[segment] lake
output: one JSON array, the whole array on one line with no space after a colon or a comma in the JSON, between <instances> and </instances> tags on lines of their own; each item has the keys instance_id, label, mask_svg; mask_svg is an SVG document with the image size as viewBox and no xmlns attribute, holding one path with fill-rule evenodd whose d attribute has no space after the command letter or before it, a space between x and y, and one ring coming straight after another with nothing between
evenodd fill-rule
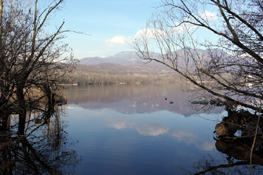
<instances>
[{"instance_id":1,"label":"lake","mask_svg":"<svg viewBox=\"0 0 263 175\"><path fill-rule=\"evenodd\" d=\"M39 113L31 113L31 118L34 123L31 127L29 123L26 131L27 137L20 139L1 137L1 174L45 174L108 175L142 175L149 174L153 175L188 174L249 174L250 169L248 156L249 150L233 143L229 144L221 140L214 134L215 126L228 113L221 108L213 108L207 105L191 104L193 100L202 100L202 94L188 92L188 86L184 84L176 85L143 85L131 86L125 85L80 87L76 86L68 87L67 94L67 105L58 106L58 111L47 124L42 125L34 118L40 115ZM253 166L253 174L262 174L262 158L258 157ZM17 117L13 116L11 123L17 121Z\"/></svg>"},{"instance_id":2,"label":"lake","mask_svg":"<svg viewBox=\"0 0 263 175\"><path fill-rule=\"evenodd\" d=\"M249 164L243 163L233 157L217 150L214 132L215 126L227 113L221 108L217 108L210 110L202 109L211 107L200 105L194 105L189 102L194 98L195 94L185 91L188 85L142 86L134 86L121 85L117 86L104 86L74 87L69 88L68 93L67 118L68 124L67 131L72 139L78 142L74 147L81 159L81 163L76 168L76 174L123 174L127 175L132 174L138 175L149 174L193 174L207 171L207 174L218 174L221 172L228 174L249 174ZM226 168L230 161L236 165Z\"/></svg>"}]
</instances>

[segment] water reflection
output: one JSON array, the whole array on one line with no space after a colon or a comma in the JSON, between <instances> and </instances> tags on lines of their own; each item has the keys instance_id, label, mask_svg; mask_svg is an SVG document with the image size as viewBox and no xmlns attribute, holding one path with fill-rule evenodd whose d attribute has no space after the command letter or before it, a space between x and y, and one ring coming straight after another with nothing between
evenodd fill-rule
<instances>
[{"instance_id":1,"label":"water reflection","mask_svg":"<svg viewBox=\"0 0 263 175\"><path fill-rule=\"evenodd\" d=\"M132 128L135 124L135 122L131 122L119 121L113 121L115 122L111 122L109 125L109 126L119 130L121 129Z\"/></svg>"},{"instance_id":2,"label":"water reflection","mask_svg":"<svg viewBox=\"0 0 263 175\"><path fill-rule=\"evenodd\" d=\"M228 113L221 108L214 109L208 112L193 110L193 106L189 101L193 97L181 90L186 88L182 85L170 85L168 86L106 86L98 87L92 86L84 88L73 87L69 89L68 104L69 121L71 124L69 131L76 140L80 140L78 147L78 151L83 157L82 164L78 169L77 174L177 174L247 174L249 170L248 160L240 157L248 153L248 149L240 149L240 145L234 145L213 134L216 124L220 122ZM257 162L253 161L253 174L262 174L261 167L262 163ZM257 152L254 158L257 158L262 153ZM203 106L193 105L202 108Z\"/></svg>"},{"instance_id":3,"label":"water reflection","mask_svg":"<svg viewBox=\"0 0 263 175\"><path fill-rule=\"evenodd\" d=\"M38 118L34 119L33 115L41 115L41 113L32 113L31 112L32 116L28 116L27 121L27 131L25 135L21 136L15 134L17 129L15 126L17 125L17 116L10 116L10 120L11 122L10 126L11 130L10 132L0 132L0 174L6 174L4 175L13 174L74 174L76 165L80 164L81 160L76 151L72 148L74 145L74 141L71 139L66 131L67 124L61 115L61 111L57 111L47 122L42 123L41 119ZM28 119L33 116L32 120Z\"/></svg>"},{"instance_id":4,"label":"water reflection","mask_svg":"<svg viewBox=\"0 0 263 175\"><path fill-rule=\"evenodd\" d=\"M217 158L210 156L209 159L204 158L197 161L193 164L196 170L196 172L192 174L259 174L263 174L263 154L262 131L262 123L259 119L260 116L251 113L247 111L239 110L241 111L228 111L228 115L222 118L222 121L216 125L215 130L218 135L214 137L215 141L215 146L218 151L224 155L224 163L217 161ZM255 132L256 126L257 124L257 132Z\"/></svg>"},{"instance_id":5,"label":"water reflection","mask_svg":"<svg viewBox=\"0 0 263 175\"><path fill-rule=\"evenodd\" d=\"M70 87L68 93L68 102L72 104L76 104L81 107L87 109L94 109L109 108L118 112L123 113L129 114L140 113L150 113L164 110L184 115L185 116L189 116L193 114L205 112L201 110L204 106L200 105L198 109L193 110L193 107L198 107L188 102L193 99L193 94L182 90L186 90L189 86L186 84L173 84L171 85L152 85L130 86L126 85L104 86L93 86L78 88L80 87ZM218 113L222 112L223 108L213 108L207 106L206 110L210 110L210 112L214 113Z\"/></svg>"},{"instance_id":6,"label":"water reflection","mask_svg":"<svg viewBox=\"0 0 263 175\"><path fill-rule=\"evenodd\" d=\"M257 165L259 164L253 163L253 164L252 170L250 167L250 161L248 160L236 160L232 158L227 156L227 159L224 164L217 160L217 158L211 156L207 156L210 158L203 158L194 163L193 166L195 170L194 172L190 172L186 170L185 169L185 174L202 175L207 174L205 175L211 174L215 174L234 175L246 175L250 174L255 175L261 175L263 171L263 170L262 166Z\"/></svg>"},{"instance_id":7,"label":"water reflection","mask_svg":"<svg viewBox=\"0 0 263 175\"><path fill-rule=\"evenodd\" d=\"M195 143L195 141L198 137L198 136L189 131L180 130L176 129L171 135L172 135L172 137L179 141L183 141L184 142L188 145L192 143Z\"/></svg>"},{"instance_id":8,"label":"water reflection","mask_svg":"<svg viewBox=\"0 0 263 175\"><path fill-rule=\"evenodd\" d=\"M155 124L146 124L142 126L138 126L137 129L138 132L143 135L154 136L158 136L164 134L166 134L168 132L169 128L161 125Z\"/></svg>"}]
</instances>

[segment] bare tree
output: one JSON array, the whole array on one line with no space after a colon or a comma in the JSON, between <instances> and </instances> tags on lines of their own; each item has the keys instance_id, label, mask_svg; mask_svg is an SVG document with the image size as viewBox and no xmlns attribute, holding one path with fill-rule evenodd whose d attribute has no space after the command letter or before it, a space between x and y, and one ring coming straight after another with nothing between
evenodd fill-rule
<instances>
[{"instance_id":1,"label":"bare tree","mask_svg":"<svg viewBox=\"0 0 263 175\"><path fill-rule=\"evenodd\" d=\"M263 18L263 6L262 1L254 0L245 1L229 0L182 0L178 1L168 0L163 0L158 12L155 15L147 24L147 28L143 30L142 35L135 40L134 47L138 51L141 58L151 61L155 61L165 65L177 72L198 87L209 93L214 102L222 104L233 104L252 109L259 112L261 109L260 102L263 98L262 90L263 74L262 44L263 40L262 30ZM212 42L211 38L204 38L207 36L197 36L200 30L218 38L218 42ZM153 51L161 53L160 55L156 56ZM199 50L204 47L206 50Z\"/></svg>"},{"instance_id":2,"label":"bare tree","mask_svg":"<svg viewBox=\"0 0 263 175\"><path fill-rule=\"evenodd\" d=\"M19 133L23 135L25 127L26 113L28 109L41 109L39 106L39 101L47 97L49 103L51 103L54 96L54 91L62 82L64 74L71 69L74 62L72 55L62 58L63 54L70 53L69 47L61 41L65 37L64 33L69 31L63 29L64 22L52 32L46 28L51 14L59 9L64 0L51 0L46 2L47 4L44 8L40 8L38 0L32 1L24 1L2 0L0 9L1 15L1 28L0 35L1 40L0 44L1 68L1 85L0 106L1 112L9 114L14 112L19 114ZM38 89L38 95L35 94L36 89ZM11 110L6 111L7 108Z\"/></svg>"},{"instance_id":3,"label":"bare tree","mask_svg":"<svg viewBox=\"0 0 263 175\"><path fill-rule=\"evenodd\" d=\"M208 93L211 102L215 105L224 105L229 113L225 120L234 121L232 124L223 120L216 128L219 132L223 129L229 130L235 128L230 134L226 132L226 136L231 140L242 139L246 141L245 144L250 147L250 166L252 171L252 151L261 149L263 136L262 129L263 124L261 119L262 113L262 105L263 95L262 91L263 73L263 35L262 31L263 25L263 2L258 0L176 0L163 0L162 3L154 17L147 24L147 28L141 31L140 35L134 42L134 47L142 59L158 62L174 70L197 87ZM241 137L232 137L238 128L242 131ZM205 33L215 38L206 38ZM251 110L258 114L255 115L250 114ZM246 115L244 121L240 114ZM199 36L199 31L203 31L203 35ZM216 37L217 42L213 41ZM220 126L228 126L224 128Z\"/></svg>"}]
</instances>

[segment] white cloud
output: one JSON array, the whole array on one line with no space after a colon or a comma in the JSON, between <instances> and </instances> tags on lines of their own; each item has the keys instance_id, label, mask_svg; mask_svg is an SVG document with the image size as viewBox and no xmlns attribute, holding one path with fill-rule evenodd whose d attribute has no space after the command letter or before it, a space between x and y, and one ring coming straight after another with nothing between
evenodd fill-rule
<instances>
[{"instance_id":1,"label":"white cloud","mask_svg":"<svg viewBox=\"0 0 263 175\"><path fill-rule=\"evenodd\" d=\"M105 41L110 44L115 44L113 45L118 44L126 44L130 42L131 41L131 37L120 36L116 36L110 39L109 39Z\"/></svg>"},{"instance_id":2,"label":"white cloud","mask_svg":"<svg viewBox=\"0 0 263 175\"><path fill-rule=\"evenodd\" d=\"M194 26L191 24L181 24L183 25L175 24L180 26L173 27L169 27L168 30L171 36L172 35L174 34L177 35L181 34L187 31L189 31L197 27L195 26Z\"/></svg>"},{"instance_id":3,"label":"white cloud","mask_svg":"<svg viewBox=\"0 0 263 175\"><path fill-rule=\"evenodd\" d=\"M142 29L138 31L135 35L135 39L138 38L143 38L154 39L158 36L163 36L167 34L162 30L158 29L151 28L153 29Z\"/></svg>"},{"instance_id":4,"label":"white cloud","mask_svg":"<svg viewBox=\"0 0 263 175\"><path fill-rule=\"evenodd\" d=\"M145 125L138 127L137 126L137 131L141 134L143 135L156 136L163 134L166 134L168 132L169 128L159 125L149 124L145 124Z\"/></svg>"},{"instance_id":5,"label":"white cloud","mask_svg":"<svg viewBox=\"0 0 263 175\"><path fill-rule=\"evenodd\" d=\"M214 13L207 11L203 11L205 12L200 13L200 17L204 19L205 20L212 21L216 21L217 19L217 15Z\"/></svg>"}]
</instances>

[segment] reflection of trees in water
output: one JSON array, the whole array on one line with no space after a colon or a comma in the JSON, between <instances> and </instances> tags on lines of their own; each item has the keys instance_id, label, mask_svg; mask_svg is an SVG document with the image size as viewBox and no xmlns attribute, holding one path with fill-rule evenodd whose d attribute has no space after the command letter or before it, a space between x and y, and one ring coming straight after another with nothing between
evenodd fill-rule
<instances>
[{"instance_id":1,"label":"reflection of trees in water","mask_svg":"<svg viewBox=\"0 0 263 175\"><path fill-rule=\"evenodd\" d=\"M60 112L55 112L52 117L46 123L45 121L39 124L33 123L37 120L30 120L29 125L27 132L24 136L13 136L7 133L1 135L0 156L0 168L1 174L74 174L75 168L81 161L79 157L76 152L70 148L74 143L69 137L65 130L66 124Z\"/></svg>"},{"instance_id":2,"label":"reflection of trees in water","mask_svg":"<svg viewBox=\"0 0 263 175\"><path fill-rule=\"evenodd\" d=\"M160 96L163 100L164 98L162 97L167 97L171 95L172 93L176 93L178 95L185 95L180 92L183 91L179 88L186 85L184 84L179 84L175 85L140 85L136 86L126 85L121 85L99 86L76 87L71 87L68 91L68 102L71 103L83 103L87 102L106 103L118 102L129 99L130 100L135 101L148 99L152 99L153 95L157 97Z\"/></svg>"},{"instance_id":3,"label":"reflection of trees in water","mask_svg":"<svg viewBox=\"0 0 263 175\"><path fill-rule=\"evenodd\" d=\"M188 116L194 113L196 114L196 111L193 111L193 105L189 101L192 96L189 92L184 92L188 87L188 85L184 83L179 84L163 85L142 85L138 86L122 85L98 86L76 87L70 87L67 92L68 103L73 104L77 104L83 108L88 109L106 108L110 108L115 110L121 113L129 113L156 112L156 111L165 110L172 112L174 112ZM214 109L207 105L206 107L211 110L209 112L221 113L222 109L220 108ZM202 109L197 112L199 113L204 112L203 107L205 105L194 105L195 109L198 107Z\"/></svg>"},{"instance_id":4,"label":"reflection of trees in water","mask_svg":"<svg viewBox=\"0 0 263 175\"><path fill-rule=\"evenodd\" d=\"M253 114L248 111L242 110L228 110L228 116L223 118L221 123L217 124L215 128L215 132L218 134L218 138L226 142L234 143L238 143L254 151L263 151L263 131L262 133L263 125L263 121L259 119L262 117L258 114Z\"/></svg>"},{"instance_id":5,"label":"reflection of trees in water","mask_svg":"<svg viewBox=\"0 0 263 175\"><path fill-rule=\"evenodd\" d=\"M204 157L193 163L193 173L185 169L186 174L205 175L213 174L232 175L232 174L239 175L246 175L250 173L256 175L263 174L263 150L258 150L253 152L252 159L252 169L250 166L250 148L243 144L237 141L233 141L229 142L224 139L216 139L215 145L218 151L221 152L225 160L223 162L220 157L213 157L209 154L208 157Z\"/></svg>"},{"instance_id":6,"label":"reflection of trees in water","mask_svg":"<svg viewBox=\"0 0 263 175\"><path fill-rule=\"evenodd\" d=\"M199 160L193 164L194 172L189 172L188 174L202 175L206 174L207 175L212 174L221 175L246 175L250 173L250 165L249 161L230 160L226 160L228 161L226 163L220 163L217 159L210 156L208 157L210 158L203 158ZM263 169L262 167L258 165L254 165L253 167L252 174L256 175L257 173L258 175L263 173ZM229 161L232 161L231 164ZM225 158L228 159L228 157Z\"/></svg>"},{"instance_id":7,"label":"reflection of trees in water","mask_svg":"<svg viewBox=\"0 0 263 175\"><path fill-rule=\"evenodd\" d=\"M263 174L263 135L262 131L263 127L263 121L260 121L261 116L242 110L236 110L232 109L228 111L228 116L224 117L220 123L216 125L215 130L217 134L215 138L215 146L218 151L223 154L225 161L222 162L221 157L213 157L209 155L208 158L204 157L194 163L193 166L194 171L192 172L185 170L189 174L238 174L242 175L251 174Z\"/></svg>"}]
</instances>

